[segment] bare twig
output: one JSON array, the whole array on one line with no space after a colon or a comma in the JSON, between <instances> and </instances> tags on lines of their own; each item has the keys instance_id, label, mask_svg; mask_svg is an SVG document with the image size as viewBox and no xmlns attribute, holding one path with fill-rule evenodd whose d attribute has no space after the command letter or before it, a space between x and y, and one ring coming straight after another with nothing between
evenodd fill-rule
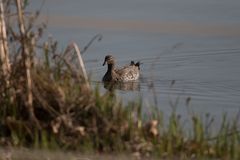
<instances>
[{"instance_id":1,"label":"bare twig","mask_svg":"<svg viewBox=\"0 0 240 160\"><path fill-rule=\"evenodd\" d=\"M81 54L84 54L86 51L96 39L99 41L103 40L102 39L102 35L100 34L98 34L94 36L83 49L82 51L81 49Z\"/></svg>"},{"instance_id":2,"label":"bare twig","mask_svg":"<svg viewBox=\"0 0 240 160\"><path fill-rule=\"evenodd\" d=\"M101 41L103 36L100 34L95 35L92 39L91 37L91 40L86 44L88 45L84 46L82 50L80 50L81 55L83 55L93 43L95 40L100 41ZM73 56L72 57L71 61L77 57L75 55Z\"/></svg>"}]
</instances>

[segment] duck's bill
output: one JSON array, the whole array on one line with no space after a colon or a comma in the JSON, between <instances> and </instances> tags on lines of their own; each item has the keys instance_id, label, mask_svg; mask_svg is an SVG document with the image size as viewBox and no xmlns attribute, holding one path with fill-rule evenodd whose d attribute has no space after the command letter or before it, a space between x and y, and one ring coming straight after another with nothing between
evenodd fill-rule
<instances>
[{"instance_id":1,"label":"duck's bill","mask_svg":"<svg viewBox=\"0 0 240 160\"><path fill-rule=\"evenodd\" d=\"M106 61L104 61L103 66L105 65Z\"/></svg>"}]
</instances>

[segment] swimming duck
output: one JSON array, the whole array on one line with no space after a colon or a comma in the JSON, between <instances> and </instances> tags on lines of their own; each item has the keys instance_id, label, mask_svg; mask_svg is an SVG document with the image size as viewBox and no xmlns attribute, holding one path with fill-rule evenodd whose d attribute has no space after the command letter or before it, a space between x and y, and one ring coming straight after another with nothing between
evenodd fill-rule
<instances>
[{"instance_id":1,"label":"swimming duck","mask_svg":"<svg viewBox=\"0 0 240 160\"><path fill-rule=\"evenodd\" d=\"M108 55L106 56L104 61L103 66L107 63L108 67L107 71L103 77L102 81L105 82L124 82L133 81L138 79L140 74L140 62L135 63L134 61L130 61L132 62L130 64L123 67L119 69L115 68L115 64L116 62L113 56L112 55Z\"/></svg>"}]
</instances>

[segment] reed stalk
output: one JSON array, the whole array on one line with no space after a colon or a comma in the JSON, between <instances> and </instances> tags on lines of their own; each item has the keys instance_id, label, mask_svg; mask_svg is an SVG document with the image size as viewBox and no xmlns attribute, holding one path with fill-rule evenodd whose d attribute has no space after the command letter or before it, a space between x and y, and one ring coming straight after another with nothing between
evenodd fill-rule
<instances>
[{"instance_id":1,"label":"reed stalk","mask_svg":"<svg viewBox=\"0 0 240 160\"><path fill-rule=\"evenodd\" d=\"M84 77L84 82L88 90L90 91L90 87L87 74L86 71L84 63L79 49L76 43L73 43L73 46L77 55L79 64L80 66L80 71L82 74L83 79Z\"/></svg>"},{"instance_id":2,"label":"reed stalk","mask_svg":"<svg viewBox=\"0 0 240 160\"><path fill-rule=\"evenodd\" d=\"M9 51L8 47L7 36L5 20L4 9L3 4L3 0L0 0L0 63L3 74L4 80L5 80L6 88L9 88L10 83L9 78L10 78L11 68L9 58Z\"/></svg>"},{"instance_id":3,"label":"reed stalk","mask_svg":"<svg viewBox=\"0 0 240 160\"><path fill-rule=\"evenodd\" d=\"M33 102L32 87L31 68L31 60L30 49L28 45L27 37L24 20L24 14L22 8L22 1L20 0L15 0L16 4L18 16L18 22L20 34L22 50L22 58L24 62L24 67L26 79L27 83L26 81L27 94L26 105L27 109L28 107L30 120L32 120L40 127L36 118L34 114Z\"/></svg>"}]
</instances>

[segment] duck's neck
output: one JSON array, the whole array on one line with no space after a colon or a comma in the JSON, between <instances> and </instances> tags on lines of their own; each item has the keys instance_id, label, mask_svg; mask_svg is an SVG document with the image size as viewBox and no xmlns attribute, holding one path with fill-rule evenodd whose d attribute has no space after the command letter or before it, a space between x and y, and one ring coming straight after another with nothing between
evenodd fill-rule
<instances>
[{"instance_id":1,"label":"duck's neck","mask_svg":"<svg viewBox=\"0 0 240 160\"><path fill-rule=\"evenodd\" d=\"M113 71L115 66L113 65L115 64L108 64L108 68L107 72L112 72Z\"/></svg>"}]
</instances>

